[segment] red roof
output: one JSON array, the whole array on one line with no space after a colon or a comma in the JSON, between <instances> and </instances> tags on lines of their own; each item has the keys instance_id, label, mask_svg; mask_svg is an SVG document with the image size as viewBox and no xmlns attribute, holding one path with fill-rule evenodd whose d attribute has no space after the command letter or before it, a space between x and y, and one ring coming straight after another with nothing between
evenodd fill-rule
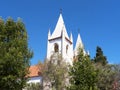
<instances>
[{"instance_id":1,"label":"red roof","mask_svg":"<svg viewBox=\"0 0 120 90\"><path fill-rule=\"evenodd\" d=\"M27 76L32 77L36 77L41 75L40 68L40 66L36 65L32 66L30 66L29 71L29 75Z\"/></svg>"}]
</instances>

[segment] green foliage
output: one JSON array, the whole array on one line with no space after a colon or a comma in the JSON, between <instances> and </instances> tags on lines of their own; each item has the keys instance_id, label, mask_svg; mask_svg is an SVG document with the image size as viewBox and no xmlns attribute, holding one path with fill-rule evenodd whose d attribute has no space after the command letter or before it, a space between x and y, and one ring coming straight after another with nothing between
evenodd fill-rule
<instances>
[{"instance_id":1,"label":"green foliage","mask_svg":"<svg viewBox=\"0 0 120 90\"><path fill-rule=\"evenodd\" d=\"M69 86L68 90L119 90L120 88L120 65L108 64L107 59L103 54L103 52L101 48L99 47L98 46L96 52L96 56L91 62L89 56L86 56L81 49L79 52L79 56L78 54L76 62L73 63L73 65L70 70L70 77L71 75L70 82L70 88Z\"/></svg>"},{"instance_id":2,"label":"green foliage","mask_svg":"<svg viewBox=\"0 0 120 90\"><path fill-rule=\"evenodd\" d=\"M31 51L28 47L28 38L24 23L19 19L19 20L15 22L13 19L9 18L8 18L6 22L2 19L0 19L0 90L21 90L24 86L26 82L26 78L25 78L28 73L29 61L32 56L32 52Z\"/></svg>"},{"instance_id":3,"label":"green foliage","mask_svg":"<svg viewBox=\"0 0 120 90\"><path fill-rule=\"evenodd\" d=\"M103 52L101 48L99 47L97 47L96 51L96 55L94 59L93 58L94 64L95 66L98 71L99 71L98 78L99 79L97 83L96 82L97 87L101 90L113 90L113 87L115 86L113 86L116 81L117 76L120 75L118 72L117 68L118 69L119 68L115 65L112 65L108 64L107 59L103 54ZM118 79L117 82L119 81Z\"/></svg>"},{"instance_id":4,"label":"green foliage","mask_svg":"<svg viewBox=\"0 0 120 90\"><path fill-rule=\"evenodd\" d=\"M50 86L49 89L52 88L54 90L64 90L64 89L66 85L66 81L65 81L67 77L68 67L66 63L66 62L63 61L61 57L61 55L54 54L51 58L50 60L46 60L44 64L43 71L43 75L42 73L43 77L43 83L47 83L48 84L49 83L48 87L49 86ZM47 85L43 85L44 88L47 88L45 86Z\"/></svg>"},{"instance_id":5,"label":"green foliage","mask_svg":"<svg viewBox=\"0 0 120 90\"><path fill-rule=\"evenodd\" d=\"M97 87L101 90L112 90L112 85L114 81L114 77L113 77L115 73L113 72L115 71L110 70L113 68L109 65L103 66L99 64L100 65L98 65L95 67L99 69L97 70L101 71L99 73L99 77L98 75L99 81L97 83Z\"/></svg>"},{"instance_id":6,"label":"green foliage","mask_svg":"<svg viewBox=\"0 0 120 90\"><path fill-rule=\"evenodd\" d=\"M96 55L94 59L94 62L97 63L102 63L100 64L105 65L109 62L107 62L107 58L103 55L103 53L102 49L98 46L97 45L96 51Z\"/></svg>"},{"instance_id":7,"label":"green foliage","mask_svg":"<svg viewBox=\"0 0 120 90\"><path fill-rule=\"evenodd\" d=\"M72 64L74 65L70 68L70 72L69 73L71 78L70 79L70 87L69 85L68 90L95 90L97 89L96 84L97 80L98 72L94 67L91 61L90 62L90 57L86 55L85 56L82 49L79 50L79 55L76 57L78 57L77 61Z\"/></svg>"},{"instance_id":8,"label":"green foliage","mask_svg":"<svg viewBox=\"0 0 120 90\"><path fill-rule=\"evenodd\" d=\"M42 85L39 83L30 83L29 85L28 83L25 89L26 90L42 90Z\"/></svg>"},{"instance_id":9,"label":"green foliage","mask_svg":"<svg viewBox=\"0 0 120 90\"><path fill-rule=\"evenodd\" d=\"M113 88L117 90L117 89L120 90L120 64L116 64L118 65L114 65L114 69L115 73L114 78Z\"/></svg>"},{"instance_id":10,"label":"green foliage","mask_svg":"<svg viewBox=\"0 0 120 90\"><path fill-rule=\"evenodd\" d=\"M120 74L120 70L119 72L120 68L116 65L112 65L108 64L104 66L100 64L95 64L97 69L99 70L99 73L98 77L99 79L97 83L97 87L101 90L118 90L116 89L112 89L114 88L114 84L116 83L119 84L120 76L119 78ZM118 88L118 85L115 87Z\"/></svg>"}]
</instances>

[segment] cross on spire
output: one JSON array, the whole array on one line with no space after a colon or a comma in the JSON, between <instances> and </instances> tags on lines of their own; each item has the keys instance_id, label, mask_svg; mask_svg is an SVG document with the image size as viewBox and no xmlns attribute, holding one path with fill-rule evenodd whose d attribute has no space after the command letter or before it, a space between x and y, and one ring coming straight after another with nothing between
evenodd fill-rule
<instances>
[{"instance_id":1,"label":"cross on spire","mask_svg":"<svg viewBox=\"0 0 120 90\"><path fill-rule=\"evenodd\" d=\"M62 14L62 9L60 9L60 14Z\"/></svg>"}]
</instances>

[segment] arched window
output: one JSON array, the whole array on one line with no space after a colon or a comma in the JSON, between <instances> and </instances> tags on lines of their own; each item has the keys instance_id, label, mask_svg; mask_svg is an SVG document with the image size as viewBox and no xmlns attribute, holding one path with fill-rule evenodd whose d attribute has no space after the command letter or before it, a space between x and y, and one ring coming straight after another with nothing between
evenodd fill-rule
<instances>
[{"instance_id":1,"label":"arched window","mask_svg":"<svg viewBox=\"0 0 120 90\"><path fill-rule=\"evenodd\" d=\"M68 51L68 45L66 45L66 55Z\"/></svg>"},{"instance_id":2,"label":"arched window","mask_svg":"<svg viewBox=\"0 0 120 90\"><path fill-rule=\"evenodd\" d=\"M58 52L59 51L59 47L57 43L55 43L54 46L54 52Z\"/></svg>"}]
</instances>

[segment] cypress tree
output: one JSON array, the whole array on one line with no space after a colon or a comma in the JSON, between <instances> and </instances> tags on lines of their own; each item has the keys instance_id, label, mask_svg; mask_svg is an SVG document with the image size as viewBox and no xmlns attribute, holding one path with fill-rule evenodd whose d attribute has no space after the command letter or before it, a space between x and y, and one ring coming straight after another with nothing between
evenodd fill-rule
<instances>
[{"instance_id":1,"label":"cypress tree","mask_svg":"<svg viewBox=\"0 0 120 90\"><path fill-rule=\"evenodd\" d=\"M102 65L106 65L108 63L107 60L106 56L104 56L102 49L98 46L97 45L96 51L96 55L94 59L95 63L101 63Z\"/></svg>"}]
</instances>

